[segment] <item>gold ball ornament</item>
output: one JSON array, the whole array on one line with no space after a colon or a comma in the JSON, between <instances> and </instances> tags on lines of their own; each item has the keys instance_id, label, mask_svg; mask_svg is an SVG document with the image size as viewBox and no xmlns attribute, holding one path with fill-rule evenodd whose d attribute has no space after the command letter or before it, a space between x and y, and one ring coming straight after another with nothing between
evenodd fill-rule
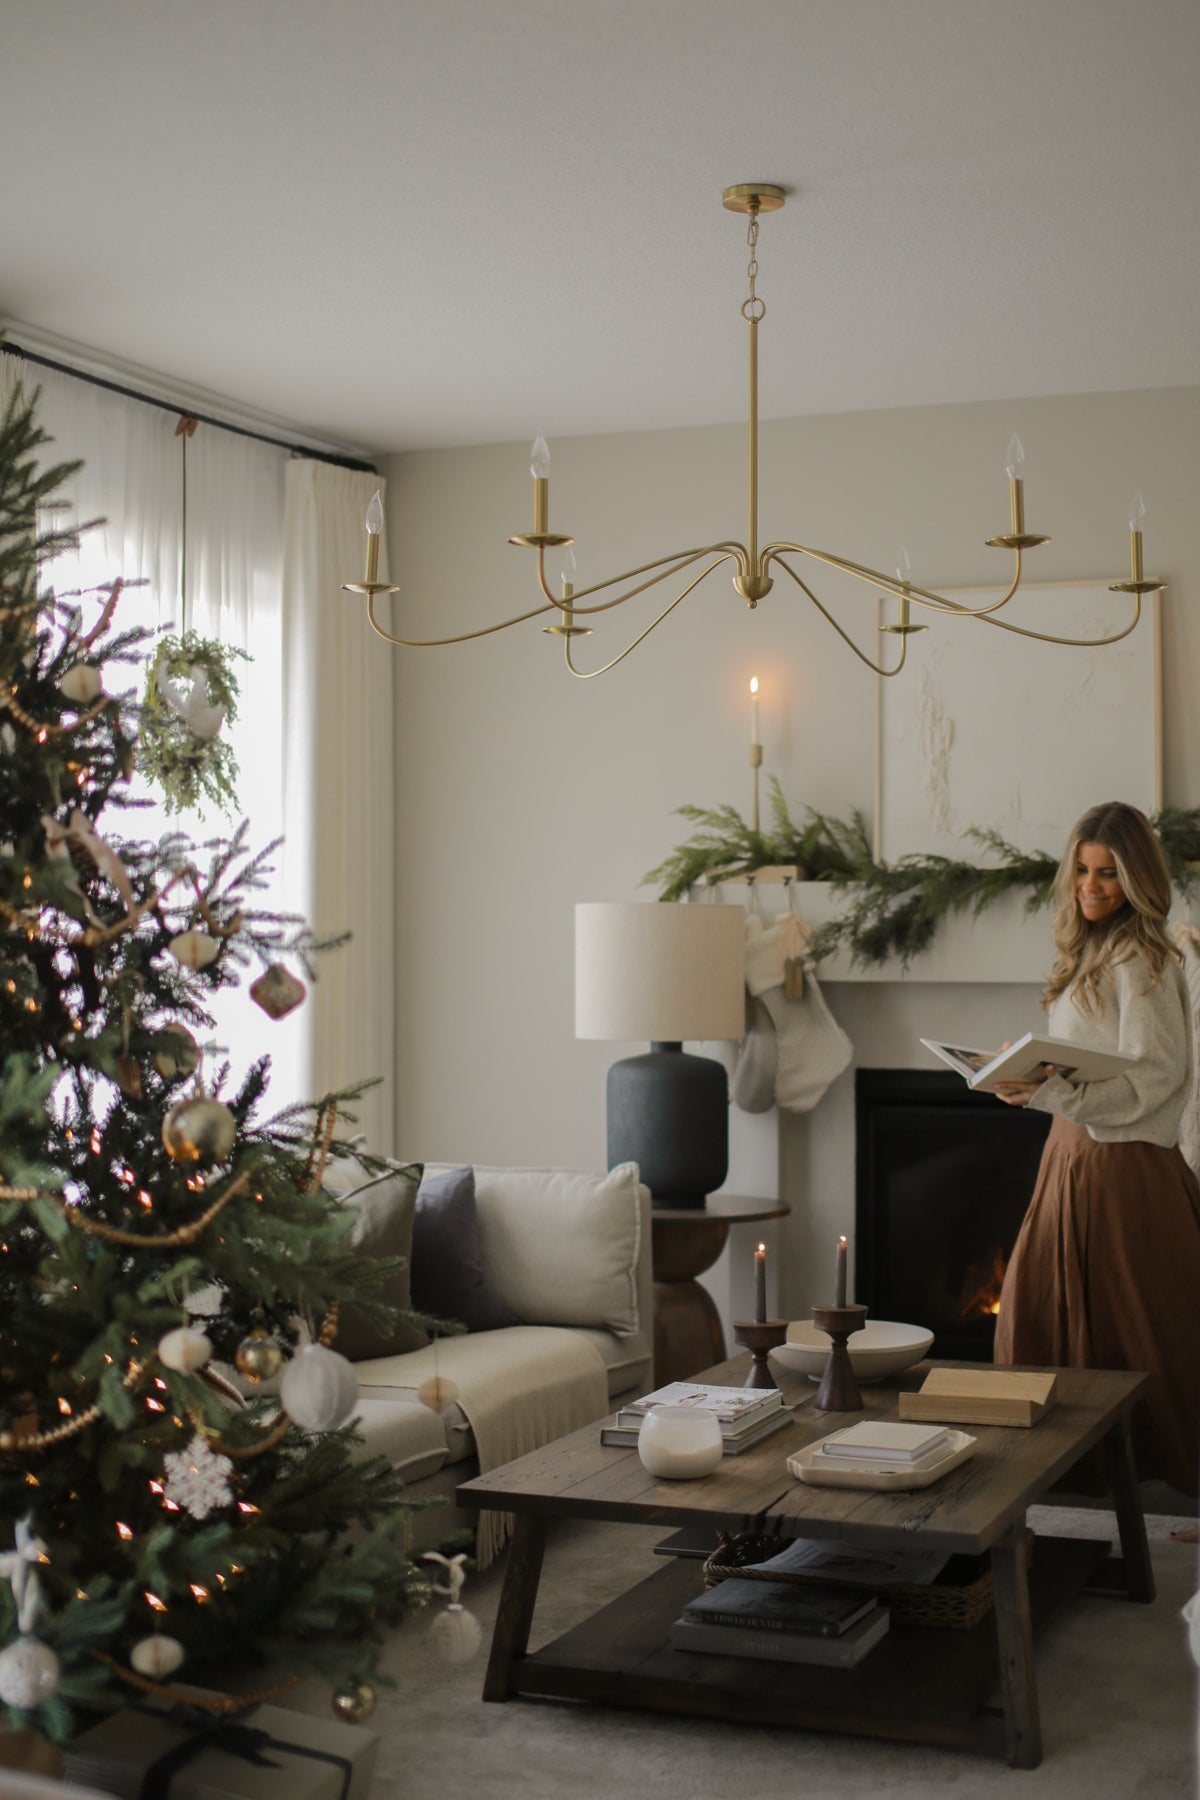
<instances>
[{"instance_id":1,"label":"gold ball ornament","mask_svg":"<svg viewBox=\"0 0 1200 1800\"><path fill-rule=\"evenodd\" d=\"M332 1698L332 1709L336 1717L347 1723L360 1724L371 1716L376 1707L377 1695L373 1685L366 1681L354 1681L347 1684L335 1692Z\"/></svg>"},{"instance_id":2,"label":"gold ball ornament","mask_svg":"<svg viewBox=\"0 0 1200 1800\"><path fill-rule=\"evenodd\" d=\"M211 1342L204 1332L190 1326L183 1326L167 1332L157 1343L157 1354L160 1361L167 1368L179 1373L192 1373L201 1368L208 1362L212 1352Z\"/></svg>"},{"instance_id":3,"label":"gold ball ornament","mask_svg":"<svg viewBox=\"0 0 1200 1800\"><path fill-rule=\"evenodd\" d=\"M171 1023L163 1027L153 1059L154 1068L164 1080L173 1080L191 1075L199 1065L200 1050L196 1039L186 1027L178 1023Z\"/></svg>"},{"instance_id":4,"label":"gold ball ornament","mask_svg":"<svg viewBox=\"0 0 1200 1800\"><path fill-rule=\"evenodd\" d=\"M185 1659L184 1646L171 1636L156 1634L140 1641L131 1648L129 1660L132 1669L138 1674L153 1680L161 1680L169 1676L181 1667Z\"/></svg>"},{"instance_id":5,"label":"gold ball ornament","mask_svg":"<svg viewBox=\"0 0 1200 1800\"><path fill-rule=\"evenodd\" d=\"M254 1328L238 1346L235 1355L235 1364L239 1372L249 1381L259 1382L273 1378L279 1371L283 1362L283 1352L281 1346L263 1328Z\"/></svg>"},{"instance_id":6,"label":"gold ball ornament","mask_svg":"<svg viewBox=\"0 0 1200 1800\"><path fill-rule=\"evenodd\" d=\"M207 1165L217 1164L227 1159L236 1142L236 1124L231 1109L217 1101L201 1095L177 1103L166 1114L162 1128L162 1142L172 1159L180 1162Z\"/></svg>"},{"instance_id":7,"label":"gold ball ornament","mask_svg":"<svg viewBox=\"0 0 1200 1800\"><path fill-rule=\"evenodd\" d=\"M420 1404L439 1414L457 1400L460 1390L455 1381L443 1376L434 1376L421 1383L417 1391L417 1397Z\"/></svg>"}]
</instances>

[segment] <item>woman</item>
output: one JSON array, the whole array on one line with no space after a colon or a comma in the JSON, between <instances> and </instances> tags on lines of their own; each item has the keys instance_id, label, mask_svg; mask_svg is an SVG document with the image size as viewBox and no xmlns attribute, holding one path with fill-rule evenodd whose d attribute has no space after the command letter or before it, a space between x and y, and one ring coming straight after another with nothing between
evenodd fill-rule
<instances>
[{"instance_id":1,"label":"woman","mask_svg":"<svg viewBox=\"0 0 1200 1800\"><path fill-rule=\"evenodd\" d=\"M1005 1276L996 1337L995 1362L1146 1370L1150 1385L1132 1420L1138 1476L1159 1478L1193 1496L1200 1485L1200 1188L1176 1146L1179 1123L1192 1081L1193 1055L1188 997L1178 951L1166 931L1171 885L1161 848L1142 812L1116 801L1089 810L1074 827L1057 875L1054 936L1058 957L1042 996L1051 1036L1132 1053L1138 1058L1128 1071L1108 1079L1077 1083L1047 1068L1035 1081L1003 1084L1002 1100L1054 1114L1031 1203ZM1081 1466L1067 1483L1104 1485Z\"/></svg>"}]
</instances>

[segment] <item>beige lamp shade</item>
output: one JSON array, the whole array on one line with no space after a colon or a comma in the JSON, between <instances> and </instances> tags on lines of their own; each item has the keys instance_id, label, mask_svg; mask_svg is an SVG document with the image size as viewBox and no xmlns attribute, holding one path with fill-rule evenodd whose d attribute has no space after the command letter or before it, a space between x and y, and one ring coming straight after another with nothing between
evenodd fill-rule
<instances>
[{"instance_id":1,"label":"beige lamp shade","mask_svg":"<svg viewBox=\"0 0 1200 1800\"><path fill-rule=\"evenodd\" d=\"M742 908L718 904L636 903L579 903L576 907L576 1037L586 1039L676 1042L742 1038L744 1034L744 916Z\"/></svg>"}]
</instances>

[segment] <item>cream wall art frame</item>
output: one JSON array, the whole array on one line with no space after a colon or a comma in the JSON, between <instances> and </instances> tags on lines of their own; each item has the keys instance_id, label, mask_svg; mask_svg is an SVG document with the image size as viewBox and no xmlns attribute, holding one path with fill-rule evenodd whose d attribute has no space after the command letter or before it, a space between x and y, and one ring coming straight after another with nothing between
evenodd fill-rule
<instances>
[{"instance_id":1,"label":"cream wall art frame","mask_svg":"<svg viewBox=\"0 0 1200 1800\"><path fill-rule=\"evenodd\" d=\"M892 863L911 852L986 862L986 857L964 834L972 827L991 828L1019 849L1058 855L1073 822L1091 805L1118 798L1151 813L1162 806L1161 619L1158 593L1147 597L1137 628L1119 643L1096 649L1046 645L968 620L938 617L928 630L909 637L906 670L895 680L877 679L874 840L875 860ZM1129 618L1130 596L1110 592L1102 580L1046 584L1020 590L1002 616L1014 624L1063 636L1093 638L1119 629ZM949 597L975 607L1001 596L1000 587L948 590ZM896 603L880 599L881 620L890 617Z\"/></svg>"}]
</instances>

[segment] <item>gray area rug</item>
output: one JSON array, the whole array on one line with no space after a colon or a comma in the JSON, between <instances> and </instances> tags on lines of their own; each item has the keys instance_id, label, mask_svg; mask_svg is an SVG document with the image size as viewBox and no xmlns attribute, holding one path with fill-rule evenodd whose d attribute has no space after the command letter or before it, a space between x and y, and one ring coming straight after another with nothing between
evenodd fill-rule
<instances>
[{"instance_id":1,"label":"gray area rug","mask_svg":"<svg viewBox=\"0 0 1200 1800\"><path fill-rule=\"evenodd\" d=\"M1053 1620L1036 1645L1045 1757L1036 1771L1012 1771L1002 1762L949 1750L548 1702L483 1703L479 1698L501 1578L499 1567L469 1582L463 1596L484 1629L483 1644L474 1662L446 1668L430 1654L428 1612L393 1634L384 1664L397 1687L383 1690L370 1725L382 1738L372 1800L700 1800L792 1800L805 1794L829 1800L923 1799L930 1794L1005 1800L1157 1800L1197 1794L1197 1675L1180 1609L1200 1585L1196 1546L1170 1542L1170 1530L1195 1521L1158 1517L1148 1521L1159 1598L1150 1607L1083 1595ZM551 1535L531 1642L535 1649L661 1565L652 1550L664 1531L584 1522L561 1522ZM1101 1510L1052 1507L1030 1509L1034 1528L1062 1536L1115 1536L1115 1519ZM289 1697L289 1703L317 1714L328 1710L328 1689L311 1684Z\"/></svg>"}]
</instances>

